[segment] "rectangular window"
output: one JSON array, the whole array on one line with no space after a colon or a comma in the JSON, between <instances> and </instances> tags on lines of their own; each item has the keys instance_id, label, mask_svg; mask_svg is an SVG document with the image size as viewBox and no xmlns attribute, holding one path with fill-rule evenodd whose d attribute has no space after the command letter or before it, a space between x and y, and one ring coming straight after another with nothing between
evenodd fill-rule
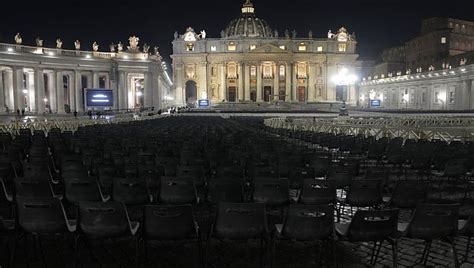
<instances>
[{"instance_id":1,"label":"rectangular window","mask_svg":"<svg viewBox=\"0 0 474 268\"><path fill-rule=\"evenodd\" d=\"M441 37L441 42L442 44L446 44L447 40L446 37Z\"/></svg>"},{"instance_id":2,"label":"rectangular window","mask_svg":"<svg viewBox=\"0 0 474 268\"><path fill-rule=\"evenodd\" d=\"M252 77L256 77L257 69L256 71L256 66L251 66L250 70L250 74Z\"/></svg>"},{"instance_id":3,"label":"rectangular window","mask_svg":"<svg viewBox=\"0 0 474 268\"><path fill-rule=\"evenodd\" d=\"M211 67L211 75L212 77L216 77L217 76L216 67Z\"/></svg>"},{"instance_id":4,"label":"rectangular window","mask_svg":"<svg viewBox=\"0 0 474 268\"><path fill-rule=\"evenodd\" d=\"M338 51L341 52L346 52L347 46L345 43L340 43L338 46Z\"/></svg>"},{"instance_id":5,"label":"rectangular window","mask_svg":"<svg viewBox=\"0 0 474 268\"><path fill-rule=\"evenodd\" d=\"M228 67L228 78L231 79L237 79L237 66L234 64L230 64Z\"/></svg>"},{"instance_id":6,"label":"rectangular window","mask_svg":"<svg viewBox=\"0 0 474 268\"><path fill-rule=\"evenodd\" d=\"M283 65L282 64L279 68L279 75L280 77L284 77L285 75L285 66Z\"/></svg>"},{"instance_id":7,"label":"rectangular window","mask_svg":"<svg viewBox=\"0 0 474 268\"><path fill-rule=\"evenodd\" d=\"M235 43L231 42L228 46L228 51L236 51L236 47Z\"/></svg>"},{"instance_id":8,"label":"rectangular window","mask_svg":"<svg viewBox=\"0 0 474 268\"><path fill-rule=\"evenodd\" d=\"M307 49L306 45L304 43L300 43L298 47L298 51L306 51Z\"/></svg>"},{"instance_id":9,"label":"rectangular window","mask_svg":"<svg viewBox=\"0 0 474 268\"><path fill-rule=\"evenodd\" d=\"M286 50L286 46L284 45L280 45L279 48L283 50Z\"/></svg>"},{"instance_id":10,"label":"rectangular window","mask_svg":"<svg viewBox=\"0 0 474 268\"><path fill-rule=\"evenodd\" d=\"M422 92L422 101L421 99L422 103L426 103L426 92Z\"/></svg>"},{"instance_id":11,"label":"rectangular window","mask_svg":"<svg viewBox=\"0 0 474 268\"><path fill-rule=\"evenodd\" d=\"M434 97L434 103L439 103L439 92L435 92Z\"/></svg>"},{"instance_id":12,"label":"rectangular window","mask_svg":"<svg viewBox=\"0 0 474 268\"><path fill-rule=\"evenodd\" d=\"M265 64L263 67L263 77L266 78L273 78L272 69L272 65L270 64Z\"/></svg>"},{"instance_id":13,"label":"rectangular window","mask_svg":"<svg viewBox=\"0 0 474 268\"><path fill-rule=\"evenodd\" d=\"M213 52L217 51L217 46L212 46L211 45L210 50Z\"/></svg>"},{"instance_id":14,"label":"rectangular window","mask_svg":"<svg viewBox=\"0 0 474 268\"><path fill-rule=\"evenodd\" d=\"M455 93L454 91L450 91L449 94L449 103L452 104L455 102Z\"/></svg>"},{"instance_id":15,"label":"rectangular window","mask_svg":"<svg viewBox=\"0 0 474 268\"><path fill-rule=\"evenodd\" d=\"M250 45L250 50L252 50L256 49L256 45Z\"/></svg>"},{"instance_id":16,"label":"rectangular window","mask_svg":"<svg viewBox=\"0 0 474 268\"><path fill-rule=\"evenodd\" d=\"M323 47L322 46L318 46L317 48L317 52L322 52L323 51Z\"/></svg>"}]
</instances>

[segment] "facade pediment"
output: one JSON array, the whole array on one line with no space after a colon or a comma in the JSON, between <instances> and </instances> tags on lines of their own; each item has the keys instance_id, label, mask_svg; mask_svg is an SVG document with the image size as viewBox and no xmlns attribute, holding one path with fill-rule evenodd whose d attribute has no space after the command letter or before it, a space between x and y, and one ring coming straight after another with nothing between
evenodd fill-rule
<instances>
[{"instance_id":1,"label":"facade pediment","mask_svg":"<svg viewBox=\"0 0 474 268\"><path fill-rule=\"evenodd\" d=\"M280 48L271 44L265 44L264 46L258 47L253 50L249 51L249 53L284 53L286 54L290 53L286 50Z\"/></svg>"}]
</instances>

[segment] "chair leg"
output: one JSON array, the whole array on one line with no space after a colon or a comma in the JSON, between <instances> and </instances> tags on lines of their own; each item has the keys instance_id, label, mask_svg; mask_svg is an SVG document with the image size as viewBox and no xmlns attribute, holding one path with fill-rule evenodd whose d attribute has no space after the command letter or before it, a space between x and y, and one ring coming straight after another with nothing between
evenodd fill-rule
<instances>
[{"instance_id":1,"label":"chair leg","mask_svg":"<svg viewBox=\"0 0 474 268\"><path fill-rule=\"evenodd\" d=\"M465 253L464 257L464 261L467 261L470 248L471 244L471 240L472 238L473 237L469 236L467 242Z\"/></svg>"},{"instance_id":2,"label":"chair leg","mask_svg":"<svg viewBox=\"0 0 474 268\"><path fill-rule=\"evenodd\" d=\"M458 256L456 248L456 246L454 236L451 241L449 242L451 242L451 246L453 251L454 267L457 268L459 267L459 263Z\"/></svg>"},{"instance_id":3,"label":"chair leg","mask_svg":"<svg viewBox=\"0 0 474 268\"><path fill-rule=\"evenodd\" d=\"M331 245L332 249L331 248L332 252L332 262L333 260L332 266L334 267L338 267L336 256L336 243L335 238L333 238L331 239L332 247Z\"/></svg>"},{"instance_id":4,"label":"chair leg","mask_svg":"<svg viewBox=\"0 0 474 268\"><path fill-rule=\"evenodd\" d=\"M139 257L140 245L140 244L142 240L139 238L136 239L135 252L135 264L137 268L140 267Z\"/></svg>"},{"instance_id":5,"label":"chair leg","mask_svg":"<svg viewBox=\"0 0 474 268\"><path fill-rule=\"evenodd\" d=\"M377 241L374 241L374 245L373 246L370 260L370 264L373 265L374 263L374 258L377 247Z\"/></svg>"},{"instance_id":6,"label":"chair leg","mask_svg":"<svg viewBox=\"0 0 474 268\"><path fill-rule=\"evenodd\" d=\"M270 248L271 246L270 252L271 250L270 256L271 254L270 261L271 259L270 267L273 268L275 264L275 259L276 243L277 243L276 239L272 239Z\"/></svg>"},{"instance_id":7,"label":"chair leg","mask_svg":"<svg viewBox=\"0 0 474 268\"><path fill-rule=\"evenodd\" d=\"M77 235L75 239L74 245L74 249L73 264L73 268L75 268L77 263L78 247L80 236L81 235Z\"/></svg>"},{"instance_id":8,"label":"chair leg","mask_svg":"<svg viewBox=\"0 0 474 268\"><path fill-rule=\"evenodd\" d=\"M10 240L12 240L11 244L12 242L11 250L10 254L9 267L14 267L15 252L16 248L16 238L13 234L13 239Z\"/></svg>"},{"instance_id":9,"label":"chair leg","mask_svg":"<svg viewBox=\"0 0 474 268\"><path fill-rule=\"evenodd\" d=\"M398 245L397 240L390 240L390 241L392 248L393 263L393 267L396 268L398 267Z\"/></svg>"},{"instance_id":10,"label":"chair leg","mask_svg":"<svg viewBox=\"0 0 474 268\"><path fill-rule=\"evenodd\" d=\"M383 243L383 241L381 241L380 240L379 245L377 249L377 252L376 252L373 264L374 264L374 266L377 261L378 257L380 253L381 247Z\"/></svg>"},{"instance_id":11,"label":"chair leg","mask_svg":"<svg viewBox=\"0 0 474 268\"><path fill-rule=\"evenodd\" d=\"M422 264L426 266L427 260L430 252L432 241L430 240L431 241L427 241L426 244L422 257Z\"/></svg>"}]
</instances>

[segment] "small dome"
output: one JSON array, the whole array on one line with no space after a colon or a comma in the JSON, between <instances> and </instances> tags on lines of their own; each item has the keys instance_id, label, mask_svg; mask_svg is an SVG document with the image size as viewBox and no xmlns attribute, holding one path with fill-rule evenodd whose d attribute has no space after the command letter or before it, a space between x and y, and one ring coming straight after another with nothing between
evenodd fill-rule
<instances>
[{"instance_id":1,"label":"small dome","mask_svg":"<svg viewBox=\"0 0 474 268\"><path fill-rule=\"evenodd\" d=\"M242 7L242 13L240 17L231 21L223 32L223 37L273 37L273 32L268 24L265 20L260 19L255 16L255 10L252 3L248 0Z\"/></svg>"}]
</instances>

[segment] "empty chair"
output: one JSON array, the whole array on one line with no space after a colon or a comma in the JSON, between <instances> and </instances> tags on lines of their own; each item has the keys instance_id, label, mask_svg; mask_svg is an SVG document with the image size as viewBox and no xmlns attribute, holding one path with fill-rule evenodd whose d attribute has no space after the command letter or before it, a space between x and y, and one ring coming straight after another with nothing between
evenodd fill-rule
<instances>
[{"instance_id":1,"label":"empty chair","mask_svg":"<svg viewBox=\"0 0 474 268\"><path fill-rule=\"evenodd\" d=\"M278 241L283 239L308 242L319 241L317 240L331 242L331 254L334 267L336 263L334 228L334 206L330 205L290 205L283 224L277 224L274 229L272 243L272 267L275 259L275 249Z\"/></svg>"},{"instance_id":2,"label":"empty chair","mask_svg":"<svg viewBox=\"0 0 474 268\"><path fill-rule=\"evenodd\" d=\"M264 255L264 242L269 243L265 208L265 204L261 203L232 203L222 202L218 204L218 207L215 221L209 233L206 248L206 263L207 265L209 254L209 248L213 238L232 240L240 240L259 239L261 243L261 251L259 256L261 256L261 262L263 262Z\"/></svg>"},{"instance_id":3,"label":"empty chair","mask_svg":"<svg viewBox=\"0 0 474 268\"><path fill-rule=\"evenodd\" d=\"M207 193L206 198L208 203L216 204L220 202L233 202L235 203L244 201L244 193L242 181L241 179L221 178L213 178L209 180L207 189Z\"/></svg>"},{"instance_id":4,"label":"empty chair","mask_svg":"<svg viewBox=\"0 0 474 268\"><path fill-rule=\"evenodd\" d=\"M459 267L457 252L454 241L454 237L457 235L458 228L459 204L418 204L416 208L413 217L409 223L398 224L403 236L408 238L424 240L425 242L425 247L422 256L421 261L423 265L426 265L433 240L443 239L451 243L455 267Z\"/></svg>"},{"instance_id":5,"label":"empty chair","mask_svg":"<svg viewBox=\"0 0 474 268\"><path fill-rule=\"evenodd\" d=\"M384 241L388 241L392 247L393 267L397 267L398 264L397 247L398 230L397 229L399 210L365 211L358 210L350 222L351 223L336 223L335 229L337 234L341 240L346 240L350 242L373 242L374 244L371 255L370 264L373 265L376 263L381 246Z\"/></svg>"},{"instance_id":6,"label":"empty chair","mask_svg":"<svg viewBox=\"0 0 474 268\"><path fill-rule=\"evenodd\" d=\"M426 183L417 181L399 181L396 185L389 200L387 200L390 206L398 208L410 209L414 209L418 204L424 202L426 199L427 193L427 189L428 185Z\"/></svg>"},{"instance_id":7,"label":"empty chair","mask_svg":"<svg viewBox=\"0 0 474 268\"><path fill-rule=\"evenodd\" d=\"M137 205L149 203L153 203L153 197L150 192L145 179L139 178L114 178L112 193L112 197L114 201L123 203L127 205Z\"/></svg>"},{"instance_id":8,"label":"empty chair","mask_svg":"<svg viewBox=\"0 0 474 268\"><path fill-rule=\"evenodd\" d=\"M194 178L196 186L197 187L205 186L206 180L202 166L178 166L176 176L181 177L190 177Z\"/></svg>"},{"instance_id":9,"label":"empty chair","mask_svg":"<svg viewBox=\"0 0 474 268\"><path fill-rule=\"evenodd\" d=\"M64 182L64 196L67 201L71 203L76 203L84 201L101 201L105 202L109 200L110 197L103 195L98 182L94 179L85 177L87 178L78 178L66 179Z\"/></svg>"},{"instance_id":10,"label":"empty chair","mask_svg":"<svg viewBox=\"0 0 474 268\"><path fill-rule=\"evenodd\" d=\"M471 244L472 238L474 235L474 218L471 214L468 219L463 222L464 225L460 224L457 226L461 229L458 235L465 236L468 238L464 255L464 260L465 262L469 258L469 254L471 248Z\"/></svg>"},{"instance_id":11,"label":"empty chair","mask_svg":"<svg viewBox=\"0 0 474 268\"><path fill-rule=\"evenodd\" d=\"M358 179L352 181L351 185L348 190L345 198L338 198L339 205L338 210L338 216L340 216L340 212L343 211L345 206L349 206L351 209L351 213L353 207L375 207L382 203L382 199L381 180L374 180ZM341 219L338 217L338 221Z\"/></svg>"},{"instance_id":12,"label":"empty chair","mask_svg":"<svg viewBox=\"0 0 474 268\"><path fill-rule=\"evenodd\" d=\"M148 259L148 241L156 240L162 242L167 241L195 240L197 244L198 255L197 263L201 263L203 261L202 256L202 241L198 226L194 218L192 206L190 205L164 205L156 206L147 205L144 209L142 225L140 235L140 239L138 242L137 250L139 250L141 243L144 243L145 258Z\"/></svg>"},{"instance_id":13,"label":"empty chair","mask_svg":"<svg viewBox=\"0 0 474 268\"><path fill-rule=\"evenodd\" d=\"M15 228L27 235L31 235L35 236L40 235L44 236L47 235L52 236L60 234L65 234L73 232L76 230L75 222L67 219L64 209L59 199L55 198L32 198L16 197L17 227ZM11 254L15 253L15 244ZM28 240L25 237L25 244ZM12 260L16 257L13 254Z\"/></svg>"},{"instance_id":14,"label":"empty chair","mask_svg":"<svg viewBox=\"0 0 474 268\"><path fill-rule=\"evenodd\" d=\"M309 167L297 167L290 169L290 174L289 178L290 184L290 188L297 189L301 189L303 186L303 181L306 179L311 178L315 178L315 173L313 168Z\"/></svg>"},{"instance_id":15,"label":"empty chair","mask_svg":"<svg viewBox=\"0 0 474 268\"><path fill-rule=\"evenodd\" d=\"M307 205L313 205L336 204L336 189L334 180L314 179L305 179L299 200L300 203Z\"/></svg>"},{"instance_id":16,"label":"empty chair","mask_svg":"<svg viewBox=\"0 0 474 268\"><path fill-rule=\"evenodd\" d=\"M283 206L289 204L289 185L287 179L261 178L255 178L253 187L254 186L252 198L253 202L264 203L269 206Z\"/></svg>"},{"instance_id":17,"label":"empty chair","mask_svg":"<svg viewBox=\"0 0 474 268\"><path fill-rule=\"evenodd\" d=\"M60 197L55 194L51 185L48 180L43 180L27 178L16 178L15 181L15 196L18 197L41 198L45 198Z\"/></svg>"},{"instance_id":18,"label":"empty chair","mask_svg":"<svg viewBox=\"0 0 474 268\"><path fill-rule=\"evenodd\" d=\"M77 231L74 248L74 264L76 264L77 260L79 242L81 238L85 238L87 241L95 239L120 238L130 236L135 236L139 228L140 224L139 222L132 222L125 207L122 203L112 201L107 203L99 202L83 202L79 203L79 206L77 220Z\"/></svg>"},{"instance_id":19,"label":"empty chair","mask_svg":"<svg viewBox=\"0 0 474 268\"><path fill-rule=\"evenodd\" d=\"M196 189L194 179L190 177L162 177L160 184L160 190L159 199L160 203L167 204L193 204L198 203L199 199L198 198Z\"/></svg>"},{"instance_id":20,"label":"empty chair","mask_svg":"<svg viewBox=\"0 0 474 268\"><path fill-rule=\"evenodd\" d=\"M343 168L339 168L341 169L333 169L328 173L327 178L329 180L334 180L335 182L336 189L344 189L350 186L352 182L353 176L353 175L350 171Z\"/></svg>"}]
</instances>

